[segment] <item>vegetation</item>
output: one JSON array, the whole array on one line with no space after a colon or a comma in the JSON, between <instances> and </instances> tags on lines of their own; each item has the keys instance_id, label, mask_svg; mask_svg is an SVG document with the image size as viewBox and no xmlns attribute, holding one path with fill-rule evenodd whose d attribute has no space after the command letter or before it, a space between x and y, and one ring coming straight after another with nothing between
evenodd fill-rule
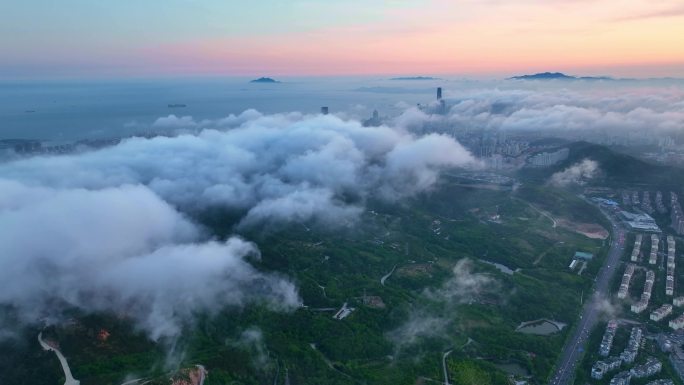
<instances>
[{"instance_id":1,"label":"vegetation","mask_svg":"<svg viewBox=\"0 0 684 385\"><path fill-rule=\"evenodd\" d=\"M581 295L588 293L604 254L604 243L553 224L549 217L593 223L604 223L599 212L573 194L540 185L525 185L516 192L465 187L445 178L440 187L426 195L398 204L368 202L368 210L354 228L327 230L313 224L255 230L242 235L259 243L263 255L256 267L285 274L294 280L306 307L289 312L275 312L263 304L239 309L227 308L217 314L200 316L177 341L151 342L125 319L110 314L74 315L75 322L45 331L58 342L80 384L118 384L127 378L148 378L163 383L178 369L203 364L209 372L206 384L284 384L286 378L293 384L414 384L419 378L442 380L442 353L454 349L446 364L454 384L506 384L510 376L525 377L533 384L546 383L564 341L579 312ZM41 351L37 343L0 351L1 372L9 378L26 378L25 384L53 383L62 373L53 354ZM455 294L438 295L454 277L453 268L464 258L472 261L471 275L485 279L481 290ZM544 336L516 332L519 323L544 318L568 324L562 331ZM220 238L233 232L234 216L204 213L200 218ZM596 255L583 274L567 269L575 251L588 251ZM405 326L414 320L435 320L434 326L412 336ZM337 321L326 308L338 309L345 302L356 309L349 317ZM259 339L246 342L242 336L247 329L259 331ZM39 329L26 330L25 341L34 341ZM383 286L379 279L395 269ZM34 368L42 368L42 375L30 376ZM491 263L499 263L512 271L502 271ZM99 337L102 329L109 333L106 339ZM370 296L382 302L368 302Z\"/></svg>"}]
</instances>

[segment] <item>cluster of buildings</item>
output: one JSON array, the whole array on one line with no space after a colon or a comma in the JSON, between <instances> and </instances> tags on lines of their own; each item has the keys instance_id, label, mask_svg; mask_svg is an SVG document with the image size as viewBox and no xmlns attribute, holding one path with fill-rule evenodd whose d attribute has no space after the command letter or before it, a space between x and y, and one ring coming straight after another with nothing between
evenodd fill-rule
<instances>
[{"instance_id":1,"label":"cluster of buildings","mask_svg":"<svg viewBox=\"0 0 684 385\"><path fill-rule=\"evenodd\" d=\"M652 376L660 372L662 368L662 363L658 360L652 357L649 357L644 364L636 366L628 371L624 371L619 373L612 378L609 385L629 385L632 378L640 379ZM670 380L657 380L650 383L657 383L660 381L668 381L673 382Z\"/></svg>"},{"instance_id":2,"label":"cluster of buildings","mask_svg":"<svg viewBox=\"0 0 684 385\"><path fill-rule=\"evenodd\" d=\"M436 90L436 103L430 103L426 105L417 104L418 109L428 114L444 115L448 112L449 108L446 104L446 101L442 97L442 88L438 87Z\"/></svg>"},{"instance_id":3,"label":"cluster of buildings","mask_svg":"<svg viewBox=\"0 0 684 385\"><path fill-rule=\"evenodd\" d=\"M657 322L661 320L671 314L673 309L673 306L669 304L663 304L662 306L653 311L650 315L650 319Z\"/></svg>"},{"instance_id":4,"label":"cluster of buildings","mask_svg":"<svg viewBox=\"0 0 684 385\"><path fill-rule=\"evenodd\" d=\"M547 167L558 163L568 158L569 152L569 148L563 148L553 152L541 152L531 156L527 160L529 165L532 167Z\"/></svg>"},{"instance_id":5,"label":"cluster of buildings","mask_svg":"<svg viewBox=\"0 0 684 385\"><path fill-rule=\"evenodd\" d=\"M364 127L377 127L383 124L383 120L380 118L378 110L374 110L372 113L371 117L368 119L363 121L363 123L362 123Z\"/></svg>"},{"instance_id":6,"label":"cluster of buildings","mask_svg":"<svg viewBox=\"0 0 684 385\"><path fill-rule=\"evenodd\" d=\"M658 236L652 233L651 238L651 250L649 255L649 259L648 263L651 265L655 265L657 262L657 255L659 246L659 242L660 240Z\"/></svg>"},{"instance_id":7,"label":"cluster of buildings","mask_svg":"<svg viewBox=\"0 0 684 385\"><path fill-rule=\"evenodd\" d=\"M636 232L634 243L629 255L630 262L626 264L617 295L621 299L628 298L633 276L637 270L645 271L645 281L640 299L630 305L631 312L638 314L648 314L651 322L667 323L674 331L671 336L680 335L684 344L684 336L679 329L684 329L684 314L678 315L674 313L675 307L684 307L684 296L676 297L666 303L659 303L649 309L657 271L664 270L664 284L665 295L671 297L675 296L676 244L675 236L660 235L661 231L650 213L666 214L667 210L663 201L663 194L659 191L647 191L621 190L622 198L621 205L634 207L633 213L620 209L616 203L611 205L627 226ZM628 385L632 382L643 384L650 380L647 385L674 385L673 381L669 379L652 380L663 370L664 363L653 357L644 357L635 362L646 331L639 326L632 328L627 347L618 354L610 352L618 325L617 321L613 320L608 323L599 348L600 360L594 363L591 370L591 378L607 381L612 385ZM672 226L679 234L684 234L684 215L676 194L671 193L672 208L671 212ZM664 352L682 351L680 355L673 353L669 356L674 367L681 363L681 372L678 368L678 373L684 373L684 347L673 348L673 344L668 342L668 349L661 347ZM650 239L650 247L643 251L644 239ZM660 333L658 339L666 334Z\"/></svg>"},{"instance_id":8,"label":"cluster of buildings","mask_svg":"<svg viewBox=\"0 0 684 385\"><path fill-rule=\"evenodd\" d=\"M634 362L641 344L643 332L640 327L634 327L631 331L627 347L617 356L608 357L607 359L598 361L592 366L591 377L595 379L601 379L609 372L617 369L624 364L630 364ZM602 356L606 356L609 352L613 337L617 328L617 321L611 320L604 335L604 341L607 335L611 335L610 340L606 350L603 341L599 352ZM631 372L621 372L612 379L619 378L624 373L629 373ZM611 384L614 382L611 379Z\"/></svg>"},{"instance_id":9,"label":"cluster of buildings","mask_svg":"<svg viewBox=\"0 0 684 385\"><path fill-rule=\"evenodd\" d=\"M622 364L622 360L617 356L613 356L605 360L597 361L592 367L591 373L591 377L595 379L602 379L607 373L615 370L619 368Z\"/></svg>"},{"instance_id":10,"label":"cluster of buildings","mask_svg":"<svg viewBox=\"0 0 684 385\"><path fill-rule=\"evenodd\" d=\"M651 216L645 213L633 213L625 211L621 211L620 214L623 219L630 228L635 231L651 232L656 233L660 233L661 231L656 222Z\"/></svg>"},{"instance_id":11,"label":"cluster of buildings","mask_svg":"<svg viewBox=\"0 0 684 385\"><path fill-rule=\"evenodd\" d=\"M643 237L642 234L637 234L635 240L633 249L631 255L630 260L633 262L637 262L639 258L639 255L641 251L641 246Z\"/></svg>"},{"instance_id":12,"label":"cluster of buildings","mask_svg":"<svg viewBox=\"0 0 684 385\"><path fill-rule=\"evenodd\" d=\"M632 378L644 378L649 377L656 374L660 372L662 368L662 363L655 358L649 357L644 364L636 366L629 371Z\"/></svg>"},{"instance_id":13,"label":"cluster of buildings","mask_svg":"<svg viewBox=\"0 0 684 385\"><path fill-rule=\"evenodd\" d=\"M649 269L646 273L646 278L643 291L640 300L635 303L631 305L631 311L638 314L644 311L648 306L651 296L652 292L653 284L655 280L655 272Z\"/></svg>"},{"instance_id":14,"label":"cluster of buildings","mask_svg":"<svg viewBox=\"0 0 684 385\"><path fill-rule=\"evenodd\" d=\"M662 197L662 193L659 191L657 191L655 197L656 209L660 214L664 214L666 213L666 209L663 202Z\"/></svg>"},{"instance_id":15,"label":"cluster of buildings","mask_svg":"<svg viewBox=\"0 0 684 385\"><path fill-rule=\"evenodd\" d=\"M684 214L682 211L681 206L678 201L678 197L676 193L671 192L671 225L675 232L680 235L684 234Z\"/></svg>"},{"instance_id":16,"label":"cluster of buildings","mask_svg":"<svg viewBox=\"0 0 684 385\"><path fill-rule=\"evenodd\" d=\"M56 143L44 142L36 140L22 139L0 139L0 153L4 150L9 150L21 155L40 155L44 154L55 155L69 154L83 150L93 150L113 146L119 144L123 138L110 138L108 139L85 139L67 143ZM149 138L155 136L159 136L164 134L148 132L135 135Z\"/></svg>"},{"instance_id":17,"label":"cluster of buildings","mask_svg":"<svg viewBox=\"0 0 684 385\"><path fill-rule=\"evenodd\" d=\"M623 352L620 355L621 360L625 363L633 363L636 358L639 349L641 345L643 334L643 330L639 327L633 327L631 331L627 346Z\"/></svg>"},{"instance_id":18,"label":"cluster of buildings","mask_svg":"<svg viewBox=\"0 0 684 385\"><path fill-rule=\"evenodd\" d=\"M624 371L617 374L617 375L612 378L609 384L612 385L629 385L631 378L630 372Z\"/></svg>"},{"instance_id":19,"label":"cluster of buildings","mask_svg":"<svg viewBox=\"0 0 684 385\"><path fill-rule=\"evenodd\" d=\"M669 321L669 327L673 329L674 330L678 330L684 328L684 314L683 314ZM673 305L677 307L683 307L684 305L684 296L681 296L673 298Z\"/></svg>"},{"instance_id":20,"label":"cluster of buildings","mask_svg":"<svg viewBox=\"0 0 684 385\"><path fill-rule=\"evenodd\" d=\"M650 195L649 191L644 191L643 193L643 197L641 205L643 211L647 212L645 213L653 214L654 211L651 202Z\"/></svg>"},{"instance_id":21,"label":"cluster of buildings","mask_svg":"<svg viewBox=\"0 0 684 385\"><path fill-rule=\"evenodd\" d=\"M667 241L667 263L666 286L666 295L671 296L674 294L674 282L675 260L675 242L674 238L669 234L666 239Z\"/></svg>"},{"instance_id":22,"label":"cluster of buildings","mask_svg":"<svg viewBox=\"0 0 684 385\"><path fill-rule=\"evenodd\" d=\"M670 353L669 357L669 361L672 365L672 368L676 371L680 378L684 378L684 350L681 348L684 343L684 335L679 332L668 333L670 334L662 333L658 334L657 339L658 344L662 352L666 353Z\"/></svg>"},{"instance_id":23,"label":"cluster of buildings","mask_svg":"<svg viewBox=\"0 0 684 385\"><path fill-rule=\"evenodd\" d=\"M678 330L683 328L684 326L684 314L683 314L669 321L669 327L673 329L674 330Z\"/></svg>"},{"instance_id":24,"label":"cluster of buildings","mask_svg":"<svg viewBox=\"0 0 684 385\"><path fill-rule=\"evenodd\" d=\"M599 350L599 355L606 357L609 355L610 351L617 328L618 324L616 320L610 320L608 323L601 342Z\"/></svg>"},{"instance_id":25,"label":"cluster of buildings","mask_svg":"<svg viewBox=\"0 0 684 385\"><path fill-rule=\"evenodd\" d=\"M635 270L635 264L628 264L625 269L617 296L618 298L623 299L627 297L632 276Z\"/></svg>"},{"instance_id":26,"label":"cluster of buildings","mask_svg":"<svg viewBox=\"0 0 684 385\"><path fill-rule=\"evenodd\" d=\"M673 300L673 305L679 307L680 307L684 306L684 296L678 296L680 297L675 297Z\"/></svg>"},{"instance_id":27,"label":"cluster of buildings","mask_svg":"<svg viewBox=\"0 0 684 385\"><path fill-rule=\"evenodd\" d=\"M674 383L672 380L668 379L660 379L652 381L651 381L646 384L647 385L674 385Z\"/></svg>"},{"instance_id":28,"label":"cluster of buildings","mask_svg":"<svg viewBox=\"0 0 684 385\"><path fill-rule=\"evenodd\" d=\"M524 140L512 139L507 138L505 132L501 131L497 132L471 133L460 133L455 135L459 141L471 151L483 160L487 168L496 170L509 169L517 169L525 166L528 152L533 150L529 146L529 142Z\"/></svg>"}]
</instances>

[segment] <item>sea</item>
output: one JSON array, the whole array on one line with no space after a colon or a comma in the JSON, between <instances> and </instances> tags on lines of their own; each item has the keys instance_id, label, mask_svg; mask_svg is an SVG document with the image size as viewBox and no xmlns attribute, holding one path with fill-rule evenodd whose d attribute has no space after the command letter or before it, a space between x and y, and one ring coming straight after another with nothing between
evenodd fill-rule
<instances>
[{"instance_id":1,"label":"sea","mask_svg":"<svg viewBox=\"0 0 684 385\"><path fill-rule=\"evenodd\" d=\"M410 106L434 101L436 87L452 81L447 79L421 80L395 80L380 77L346 78L293 78L279 79L279 83L252 83L246 78L209 78L102 80L18 81L0 82L0 139L26 139L59 142L67 142L86 139L100 139L124 137L146 132L156 119L170 115L189 116L198 121L206 119L218 119L250 109L255 109L266 114L293 112L318 113L323 106L327 106L330 112L346 118L367 119L377 109L382 117L397 115Z\"/></svg>"}]
</instances>

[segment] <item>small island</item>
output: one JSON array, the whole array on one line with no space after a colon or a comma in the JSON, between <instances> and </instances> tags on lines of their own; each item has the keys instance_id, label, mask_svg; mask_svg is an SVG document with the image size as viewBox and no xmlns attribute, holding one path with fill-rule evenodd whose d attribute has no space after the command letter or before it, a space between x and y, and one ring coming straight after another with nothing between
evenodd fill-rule
<instances>
[{"instance_id":1,"label":"small island","mask_svg":"<svg viewBox=\"0 0 684 385\"><path fill-rule=\"evenodd\" d=\"M573 76L558 72L544 72L535 74L527 75L513 76L507 80L613 80L612 78L604 76L580 77Z\"/></svg>"},{"instance_id":2,"label":"small island","mask_svg":"<svg viewBox=\"0 0 684 385\"><path fill-rule=\"evenodd\" d=\"M262 78L255 79L250 81L250 83L280 83L280 82L272 78L266 77L260 77Z\"/></svg>"},{"instance_id":3,"label":"small island","mask_svg":"<svg viewBox=\"0 0 684 385\"><path fill-rule=\"evenodd\" d=\"M398 77L392 78L389 80L402 81L408 80L411 81L417 81L436 80L440 80L439 78L424 76L415 76L411 77Z\"/></svg>"}]
</instances>

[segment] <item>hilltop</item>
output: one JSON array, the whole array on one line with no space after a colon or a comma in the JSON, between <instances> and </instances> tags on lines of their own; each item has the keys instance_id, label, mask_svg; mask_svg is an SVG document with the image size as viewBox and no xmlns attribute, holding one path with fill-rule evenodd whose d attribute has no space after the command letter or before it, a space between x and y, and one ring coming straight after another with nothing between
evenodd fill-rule
<instances>
[{"instance_id":1,"label":"hilltop","mask_svg":"<svg viewBox=\"0 0 684 385\"><path fill-rule=\"evenodd\" d=\"M599 183L618 184L647 184L656 186L671 186L684 178L684 170L676 167L654 164L642 160L630 155L616 151L604 146L581 141L559 146L558 148L568 147L569 155L567 159L551 167L534 169L525 167L520 173L520 177L538 180L547 179L553 174L563 170L585 159L590 159L598 162L602 173Z\"/></svg>"}]
</instances>

